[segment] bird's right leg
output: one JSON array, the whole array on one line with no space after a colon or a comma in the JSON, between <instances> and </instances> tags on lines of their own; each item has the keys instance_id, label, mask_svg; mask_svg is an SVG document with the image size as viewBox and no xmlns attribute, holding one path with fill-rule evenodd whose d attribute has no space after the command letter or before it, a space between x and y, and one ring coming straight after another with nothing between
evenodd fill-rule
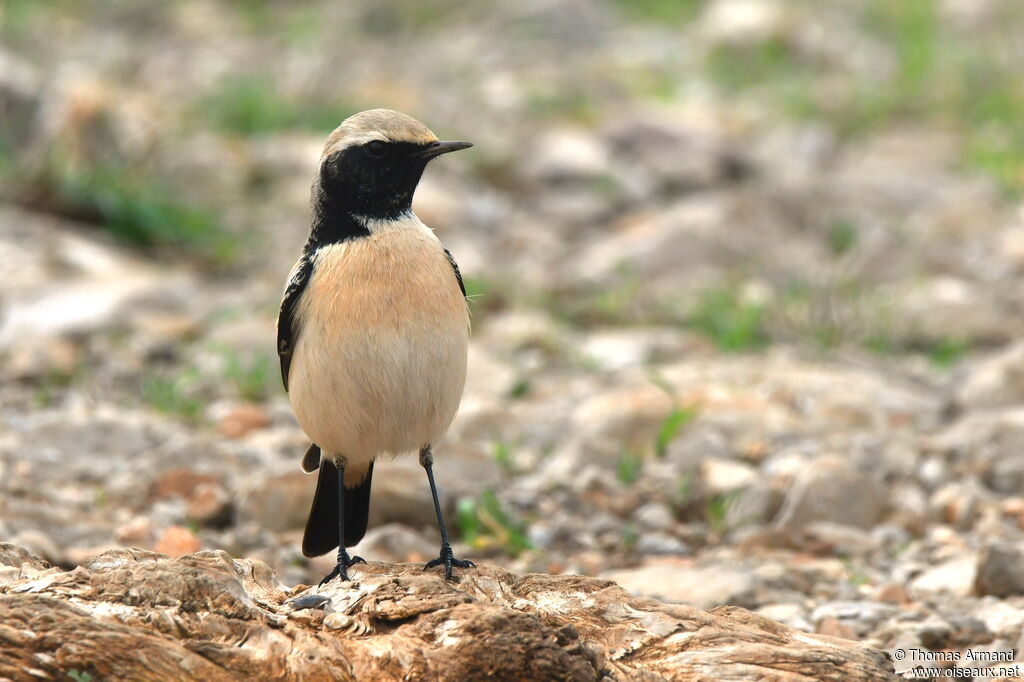
<instances>
[{"instance_id":1,"label":"bird's right leg","mask_svg":"<svg viewBox=\"0 0 1024 682\"><path fill-rule=\"evenodd\" d=\"M433 456L431 447L428 445L420 451L420 462L426 471L441 535L442 545L439 556L426 564L424 568L428 569L438 566L444 566L444 576L446 580L453 580L453 567L466 568L476 567L473 562L456 558L450 545L443 517L432 470Z\"/></svg>"},{"instance_id":2,"label":"bird's right leg","mask_svg":"<svg viewBox=\"0 0 1024 682\"><path fill-rule=\"evenodd\" d=\"M346 463L345 458L339 458L336 463L337 471L338 511L338 531L339 545L336 565L332 571L319 582L320 587L339 575L344 582L349 580L347 569L356 563L366 563L364 559L358 556L350 557L345 546L345 507L344 498L345 494L344 475Z\"/></svg>"}]
</instances>

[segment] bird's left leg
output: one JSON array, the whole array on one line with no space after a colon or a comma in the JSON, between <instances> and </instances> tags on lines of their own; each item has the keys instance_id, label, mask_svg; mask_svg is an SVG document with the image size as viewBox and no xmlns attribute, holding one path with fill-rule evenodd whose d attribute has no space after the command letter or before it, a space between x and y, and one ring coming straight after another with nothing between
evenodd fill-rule
<instances>
[{"instance_id":1,"label":"bird's left leg","mask_svg":"<svg viewBox=\"0 0 1024 682\"><path fill-rule=\"evenodd\" d=\"M431 446L429 444L420 451L420 463L424 468L427 474L441 535L442 544L439 557L432 560L425 565L424 570L437 566L443 565L445 569L445 578L451 581L453 567L466 568L475 567L474 563L468 560L456 559L448 539L432 470L433 458Z\"/></svg>"},{"instance_id":2,"label":"bird's left leg","mask_svg":"<svg viewBox=\"0 0 1024 682\"><path fill-rule=\"evenodd\" d=\"M336 567L319 583L320 587L339 575L344 582L349 580L347 569L357 563L366 563L364 559L358 556L350 557L345 546L345 495L344 474L346 463L345 458L340 458L337 462L338 520L338 532L339 546Z\"/></svg>"}]
</instances>

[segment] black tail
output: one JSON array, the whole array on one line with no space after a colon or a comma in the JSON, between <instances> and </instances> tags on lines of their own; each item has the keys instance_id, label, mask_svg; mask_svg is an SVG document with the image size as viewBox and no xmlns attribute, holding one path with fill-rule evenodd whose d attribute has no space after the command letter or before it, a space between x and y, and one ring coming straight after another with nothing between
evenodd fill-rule
<instances>
[{"instance_id":1,"label":"black tail","mask_svg":"<svg viewBox=\"0 0 1024 682\"><path fill-rule=\"evenodd\" d=\"M315 443L311 443L302 460L301 467L304 473L311 473L319 468L321 457L321 450Z\"/></svg>"},{"instance_id":2,"label":"black tail","mask_svg":"<svg viewBox=\"0 0 1024 682\"><path fill-rule=\"evenodd\" d=\"M339 546L337 469L332 461L324 459L321 463L315 495L305 528L302 546L303 555L310 557L322 555ZM346 548L355 545L364 537L367 527L373 467L372 463L363 481L354 488L345 488L345 501L344 518L345 522L344 541Z\"/></svg>"}]
</instances>

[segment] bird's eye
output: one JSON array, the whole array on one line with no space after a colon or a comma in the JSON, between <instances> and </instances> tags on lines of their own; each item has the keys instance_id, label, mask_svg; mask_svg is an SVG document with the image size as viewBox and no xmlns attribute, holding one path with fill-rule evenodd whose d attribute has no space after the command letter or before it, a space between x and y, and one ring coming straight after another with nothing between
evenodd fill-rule
<instances>
[{"instance_id":1,"label":"bird's eye","mask_svg":"<svg viewBox=\"0 0 1024 682\"><path fill-rule=\"evenodd\" d=\"M388 151L388 145L384 142L377 139L366 144L364 148L369 155L376 158L380 158L386 155Z\"/></svg>"}]
</instances>

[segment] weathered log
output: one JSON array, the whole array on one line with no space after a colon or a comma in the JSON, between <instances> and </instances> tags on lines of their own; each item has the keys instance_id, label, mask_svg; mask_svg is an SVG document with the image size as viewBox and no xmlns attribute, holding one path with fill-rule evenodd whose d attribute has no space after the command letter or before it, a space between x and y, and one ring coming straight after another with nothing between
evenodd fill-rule
<instances>
[{"instance_id":1,"label":"weathered log","mask_svg":"<svg viewBox=\"0 0 1024 682\"><path fill-rule=\"evenodd\" d=\"M127 680L701 680L882 680L894 677L887 655L854 642L794 630L740 608L722 607L708 611L631 596L610 581L570 575L516 574L490 566L459 572L459 582L449 582L417 565L372 563L354 567L351 582L289 589L260 560L234 560L225 552L207 551L177 558L141 550L111 550L70 571L62 571L12 545L0 545L0 678L18 680L58 679Z\"/></svg>"}]
</instances>

